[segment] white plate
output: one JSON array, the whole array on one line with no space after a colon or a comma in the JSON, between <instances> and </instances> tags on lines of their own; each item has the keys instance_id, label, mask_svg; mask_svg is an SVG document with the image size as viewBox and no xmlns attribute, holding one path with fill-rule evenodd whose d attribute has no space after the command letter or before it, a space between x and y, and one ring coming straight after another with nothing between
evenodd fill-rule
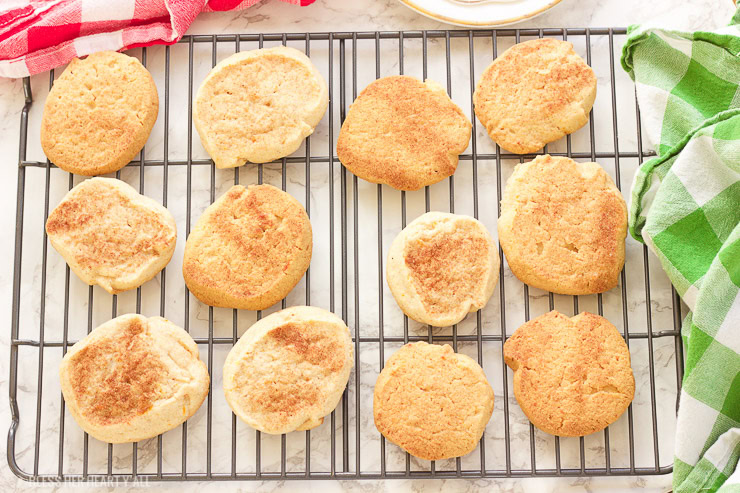
<instances>
[{"instance_id":1,"label":"white plate","mask_svg":"<svg viewBox=\"0 0 740 493\"><path fill-rule=\"evenodd\" d=\"M485 2L465 4L456 2L452 0L398 0L403 4L423 15L445 23L467 27L492 27L512 24L532 18L557 5L562 0L489 0Z\"/></svg>"}]
</instances>

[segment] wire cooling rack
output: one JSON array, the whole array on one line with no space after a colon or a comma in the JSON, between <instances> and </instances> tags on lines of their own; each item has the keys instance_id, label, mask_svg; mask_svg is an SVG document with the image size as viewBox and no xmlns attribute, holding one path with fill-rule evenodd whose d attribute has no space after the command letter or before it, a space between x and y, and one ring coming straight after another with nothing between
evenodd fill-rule
<instances>
[{"instance_id":1,"label":"wire cooling rack","mask_svg":"<svg viewBox=\"0 0 740 493\"><path fill-rule=\"evenodd\" d=\"M49 211L80 179L45 161L37 140L42 104L33 104L32 91L43 101L55 77L24 79L25 103L21 117L11 334L10 403L12 418L7 445L9 467L22 479L38 481L86 481L336 479L638 475L670 473L676 399L684 371L680 336L681 304L654 257L643 246L628 238L626 264L618 287L602 295L574 297L555 295L522 285L503 262L497 288L488 306L452 328L431 328L408 320L396 306L384 282L384 260L391 240L409 220L430 209L464 213L480 218L494 235L504 181L516 164L534 157L509 154L493 144L472 115L472 93L478 76L493 58L513 43L544 36L571 41L597 73L600 90L588 126L543 151L601 163L622 189L646 156L632 84L617 67L622 28L213 35L187 35L177 45L132 51L153 74L160 93L160 115L145 150L116 176L162 202L176 217L180 236L172 264L140 289L114 296L83 284L49 246L43 227ZM355 367L339 407L317 429L278 436L260 434L240 423L227 407L220 389L221 362L238 337L263 313L207 307L188 294L179 271L185 237L202 210L233 183L273 183L302 200L314 226L314 254L310 270L285 301L265 313L290 305L313 304L340 313L353 332ZM109 445L87 437L65 410L56 370L63 354L77 340L113 316L132 311L168 317L193 334L213 380L207 400L191 420L166 434L137 444ZM636 399L622 418L601 433L579 438L556 438L535 430L517 406L502 355L503 343L520 324L553 308L568 314L586 310L605 315L619 328L630 348L637 382ZM192 110L193 93L213 65L233 52L278 44L293 45L309 54L329 82L330 101L327 115L298 152L277 162L218 171L193 135ZM433 79L442 84L473 121L472 140L452 178L417 192L400 192L359 180L343 168L334 154L335 138L351 101L373 78L398 73ZM372 388L387 356L408 341L447 343L479 360L496 394L494 414L477 449L463 458L434 462L417 460L381 438L372 423Z\"/></svg>"}]
</instances>

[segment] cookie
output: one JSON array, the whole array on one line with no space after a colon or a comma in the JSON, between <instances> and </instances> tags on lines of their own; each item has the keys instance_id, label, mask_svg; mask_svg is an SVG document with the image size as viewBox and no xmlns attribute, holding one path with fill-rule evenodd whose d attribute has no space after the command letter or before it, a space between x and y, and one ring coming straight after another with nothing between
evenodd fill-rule
<instances>
[{"instance_id":1,"label":"cookie","mask_svg":"<svg viewBox=\"0 0 740 493\"><path fill-rule=\"evenodd\" d=\"M145 144L157 117L159 104L156 86L148 70L135 58L117 52L105 51L92 54L83 59L73 59L51 89L45 103L41 125L41 145L45 154L51 162L63 170L77 174L91 176L115 172L132 160Z\"/></svg>"},{"instance_id":2,"label":"cookie","mask_svg":"<svg viewBox=\"0 0 740 493\"><path fill-rule=\"evenodd\" d=\"M504 345L504 361L514 372L513 384L515 397L523 412L536 427L550 434L560 436L582 436L602 430L619 418L633 400L635 388L628 347L616 328L605 318L585 312L570 318L556 311L552 311L526 323L517 329Z\"/></svg>"},{"instance_id":3,"label":"cookie","mask_svg":"<svg viewBox=\"0 0 740 493\"><path fill-rule=\"evenodd\" d=\"M483 308L491 296L498 278L500 261L497 248L486 228L480 221L468 216L437 212L428 212L410 223L394 240L389 250L386 276L389 287L396 301L405 314L419 322L436 326L454 325L464 319L467 314Z\"/></svg>"},{"instance_id":4,"label":"cookie","mask_svg":"<svg viewBox=\"0 0 740 493\"><path fill-rule=\"evenodd\" d=\"M177 237L175 220L170 212L156 201L140 194L131 186L118 179L97 177L82 182L70 190L47 218L46 231L51 244L63 257L72 271L87 284L100 286L108 292L114 294L138 287L152 278L168 264L175 249Z\"/></svg>"},{"instance_id":5,"label":"cookie","mask_svg":"<svg viewBox=\"0 0 740 493\"><path fill-rule=\"evenodd\" d=\"M312 250L312 229L307 213L301 204L287 193L270 185L252 185L247 188L236 184L204 211L187 239L183 261L183 274L188 289L201 301L211 306L256 310L268 308L285 297L299 281L310 265Z\"/></svg>"},{"instance_id":6,"label":"cookie","mask_svg":"<svg viewBox=\"0 0 740 493\"><path fill-rule=\"evenodd\" d=\"M470 357L454 352L450 346L430 345L423 341L404 345L389 358L378 378L374 389L373 410L375 426L387 439L415 457L427 460L439 460L466 455L475 449L492 414L494 394L481 367Z\"/></svg>"},{"instance_id":7,"label":"cookie","mask_svg":"<svg viewBox=\"0 0 740 493\"><path fill-rule=\"evenodd\" d=\"M281 46L236 53L214 67L198 89L193 108L193 120L204 147L218 168L231 168L241 166L247 162L264 163L284 157L296 151L307 136L311 135L324 114L328 104L328 91L324 79L307 56L294 48Z\"/></svg>"},{"instance_id":8,"label":"cookie","mask_svg":"<svg viewBox=\"0 0 740 493\"><path fill-rule=\"evenodd\" d=\"M357 176L373 183L387 184L399 190L415 190L438 182L452 175L456 170L459 155L466 149L471 136L471 123L459 107L455 105L441 86L430 80L423 82L411 76L390 76L376 80L366 87L352 104L342 125L337 144L337 155L344 166Z\"/></svg>"},{"instance_id":9,"label":"cookie","mask_svg":"<svg viewBox=\"0 0 740 493\"><path fill-rule=\"evenodd\" d=\"M492 140L508 151L519 154L534 153L545 145L577 130L586 124L596 96L597 80L593 71L580 56L575 53L571 43L554 39L543 38L517 44L505 51L488 66L479 79L473 97L475 114L487 130Z\"/></svg>"},{"instance_id":10,"label":"cookie","mask_svg":"<svg viewBox=\"0 0 740 493\"><path fill-rule=\"evenodd\" d=\"M265 433L280 434L298 430L308 430L320 425L324 417L332 412L337 405L347 384L353 363L353 348L349 330L342 320L331 312L316 307L296 306L274 313L260 320L249 328L230 351L224 364L223 377L225 396L234 413L250 426Z\"/></svg>"},{"instance_id":11,"label":"cookie","mask_svg":"<svg viewBox=\"0 0 740 493\"><path fill-rule=\"evenodd\" d=\"M604 292L616 286L625 260L625 239L627 231L627 210L625 202L609 175L596 163L578 163L568 158L545 155L528 162L517 165L507 183L501 204L501 215L497 224L500 243L511 270L521 281L534 287L560 294L581 295Z\"/></svg>"},{"instance_id":12,"label":"cookie","mask_svg":"<svg viewBox=\"0 0 740 493\"><path fill-rule=\"evenodd\" d=\"M202 404L209 391L209 377L206 366L199 358L197 345L183 329L160 317L147 318L135 313L117 317L94 329L91 333L71 347L64 357L60 366L61 389L68 410L80 427L96 439L111 443L135 442L154 437L176 427L191 417Z\"/></svg>"}]
</instances>

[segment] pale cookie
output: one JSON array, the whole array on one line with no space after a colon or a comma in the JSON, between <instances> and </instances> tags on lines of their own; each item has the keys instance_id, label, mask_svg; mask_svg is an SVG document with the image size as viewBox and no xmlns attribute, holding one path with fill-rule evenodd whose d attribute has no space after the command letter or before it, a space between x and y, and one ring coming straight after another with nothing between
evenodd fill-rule
<instances>
[{"instance_id":1,"label":"pale cookie","mask_svg":"<svg viewBox=\"0 0 740 493\"><path fill-rule=\"evenodd\" d=\"M51 244L64 258L73 272L88 285L98 285L112 294L138 287L152 278L166 266L174 253L177 237L175 220L170 212L156 201L140 194L131 186L118 179L97 177L83 181L68 192L56 208L50 213L46 223L46 231Z\"/></svg>"},{"instance_id":2,"label":"pale cookie","mask_svg":"<svg viewBox=\"0 0 740 493\"><path fill-rule=\"evenodd\" d=\"M592 69L574 51L571 43L548 38L543 38L516 44L493 61L480 77L473 98L476 115L486 128L491 138L505 150L519 154L533 153L545 145L577 130L586 124L596 96L597 80Z\"/></svg>"},{"instance_id":3,"label":"pale cookie","mask_svg":"<svg viewBox=\"0 0 740 493\"><path fill-rule=\"evenodd\" d=\"M183 261L183 274L188 289L201 301L211 306L256 310L268 308L285 297L298 282L310 265L312 250L312 226L304 208L295 198L271 185L252 185L247 188L236 184L204 211L187 239Z\"/></svg>"},{"instance_id":4,"label":"pale cookie","mask_svg":"<svg viewBox=\"0 0 740 493\"><path fill-rule=\"evenodd\" d=\"M63 73L55 82L46 100L41 125L41 146L48 159L59 168L72 173L91 176L105 174L119 170L132 160L145 144L157 117L159 104L157 90L150 73L137 59L117 52L105 51L92 54L83 59L73 59Z\"/></svg>"},{"instance_id":5,"label":"pale cookie","mask_svg":"<svg viewBox=\"0 0 740 493\"><path fill-rule=\"evenodd\" d=\"M428 212L410 223L394 240L389 250L386 276L389 287L395 299L405 314L418 322L436 326L451 326L463 320L467 314L483 308L491 296L498 278L500 263L497 247L483 224L472 217L439 212Z\"/></svg>"},{"instance_id":6,"label":"pale cookie","mask_svg":"<svg viewBox=\"0 0 740 493\"><path fill-rule=\"evenodd\" d=\"M135 442L154 437L178 426L195 414L209 392L209 377L206 366L200 359L196 343L183 329L160 317L147 318L136 314L121 315L100 326L70 348L64 357L60 366L61 387L67 409L82 429L98 440L111 443Z\"/></svg>"},{"instance_id":7,"label":"pale cookie","mask_svg":"<svg viewBox=\"0 0 740 493\"><path fill-rule=\"evenodd\" d=\"M534 287L560 294L583 295L604 292L616 286L625 260L625 239L627 231L627 210L625 202L609 175L596 163L578 163L568 158L543 155L532 161L517 165L507 183L502 202L498 228L500 243L511 270L521 281Z\"/></svg>"},{"instance_id":8,"label":"pale cookie","mask_svg":"<svg viewBox=\"0 0 740 493\"><path fill-rule=\"evenodd\" d=\"M470 357L454 352L450 346L430 345L423 341L404 345L389 358L378 378L374 388L373 411L376 428L390 441L415 457L427 460L439 460L466 455L474 450L481 438L493 411L494 394L481 367Z\"/></svg>"},{"instance_id":9,"label":"pale cookie","mask_svg":"<svg viewBox=\"0 0 740 493\"><path fill-rule=\"evenodd\" d=\"M351 105L341 129L337 143L337 155L344 166L357 176L373 183L387 184L399 190L415 190L441 181L454 173L458 163L458 157L467 147L471 133L471 123L459 107L455 105L441 86L430 80L423 82L411 76L390 76L376 80L366 87Z\"/></svg>"},{"instance_id":10,"label":"pale cookie","mask_svg":"<svg viewBox=\"0 0 740 493\"><path fill-rule=\"evenodd\" d=\"M243 165L247 162L266 163L286 156L297 150L305 138L310 135L325 113L328 103L328 92L324 79L307 56L294 48L281 46L236 53L217 64L208 75L197 92L193 109L193 120L204 147L218 168L230 168Z\"/></svg>"},{"instance_id":11,"label":"pale cookie","mask_svg":"<svg viewBox=\"0 0 740 493\"><path fill-rule=\"evenodd\" d=\"M225 396L234 413L250 426L265 433L280 434L298 430L308 430L320 425L324 417L335 409L346 387L353 364L353 348L349 330L342 320L331 312L316 307L296 306L274 313L260 320L248 329L229 353L224 364L223 381Z\"/></svg>"},{"instance_id":12,"label":"pale cookie","mask_svg":"<svg viewBox=\"0 0 740 493\"><path fill-rule=\"evenodd\" d=\"M635 388L628 347L616 328L605 318L585 312L570 318L554 310L526 323L517 329L504 345L504 361L514 372L513 382L515 397L523 412L536 427L548 433L559 436L582 436L602 430L619 418L633 400Z\"/></svg>"}]
</instances>

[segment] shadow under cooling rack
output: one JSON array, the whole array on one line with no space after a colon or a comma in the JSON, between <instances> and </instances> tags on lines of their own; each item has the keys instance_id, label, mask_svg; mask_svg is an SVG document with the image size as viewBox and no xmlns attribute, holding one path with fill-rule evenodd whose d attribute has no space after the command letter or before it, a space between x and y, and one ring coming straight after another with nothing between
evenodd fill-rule
<instances>
[{"instance_id":1,"label":"shadow under cooling rack","mask_svg":"<svg viewBox=\"0 0 740 493\"><path fill-rule=\"evenodd\" d=\"M28 481L255 480L647 475L671 473L672 464L661 464L659 452L668 436L659 437L662 391L674 405L683 375L683 357L679 329L682 317L680 299L651 269L648 249L638 244L630 250L619 286L612 293L590 297L564 297L532 291L502 270L490 308L470 315L463 324L442 330L415 326L385 299L383 268L390 228L404 227L411 208L427 210L444 204L446 210L498 217L498 208L479 205L493 194L498 205L508 165L536 156L511 154L479 139L470 96L483 65L475 54L491 60L512 43L536 37L553 37L579 43L589 65L596 61L593 51L608 68L600 72L599 87L609 86L605 108L595 107L579 148L573 135L543 151L555 155L608 162L618 187L627 162L638 165L653 154L643 149L640 117L633 94L626 97L615 89L615 36L625 36L625 28L379 32L295 33L185 36L177 45L134 50L145 66L161 58L161 156L149 159L145 150L115 177L137 181L140 193L154 179L164 207L184 207L184 231L189 234L200 185L210 204L217 197L217 172L212 160L194 155L192 107L195 72L205 57L207 70L219 61L219 49L236 52L277 43L298 45L319 65L328 81L330 96L328 115L300 152L276 162L235 168L228 184L275 181L284 191L291 186L287 175L302 171L303 202L312 220L325 226L314 231L314 256L327 255L325 263L311 267L293 304L320 302L341 315L353 333L355 369L339 406L321 428L272 438L245 428L232 413L221 425L213 421L220 404L212 389L196 420L147 442L106 447L80 431L70 418L58 389L50 389L45 373L57 374L53 365L79 337L71 336L78 325L92 331L101 303L113 318L124 304L137 312L153 298L159 302L159 315L171 317L175 307L206 358L213 385L215 362L223 349L229 349L256 314L201 306L166 268L160 273L156 296L140 287L130 299L79 287L67 266L60 267L60 304L56 308L53 266L43 226L54 201L55 188L71 189L77 179L45 161L27 159L32 102L31 79L24 80L26 103L21 116L11 333L10 400L12 419L7 445L8 463L15 474ZM509 372L500 354L519 317L565 304L575 313L586 307L603 314L609 302L615 306L615 324L635 352L642 351L641 373L646 377L640 418L651 439L636 436L633 403L620 421L620 440L609 428L584 440L544 436L523 418L513 399ZM460 106L470 111L473 127L471 146L461 157L458 173L439 185L408 193L361 182L342 167L333 151L338 129L358 89L358 64L376 78L391 70L401 74L412 65L425 79L434 68ZM468 351L485 369L496 391L496 411L478 448L468 456L439 463L415 460L384 440L372 426L372 401L367 399L387 354L405 342L421 340L451 344L455 351ZM181 82L188 108L186 155L175 155L181 146L172 142L171 95ZM653 327L655 289L651 289L651 276L665 288L670 322ZM378 210L371 226L373 254L360 258L360 244L367 247L359 209ZM618 113L626 109L631 115L635 148L622 151ZM655 373L669 367L675 382L659 389ZM368 262L378 270L361 283L360 273ZM173 180L184 186L184 197L172 197ZM364 284L371 281L378 295L364 297ZM645 281L628 287L627 270ZM596 121L612 134L598 141ZM668 355L657 365L659 341ZM399 214L389 217L389 203L400 205ZM635 329L636 306L644 310ZM202 332L194 312L204 314ZM572 460L563 456L566 439ZM219 179L232 171L218 170Z\"/></svg>"}]
</instances>

